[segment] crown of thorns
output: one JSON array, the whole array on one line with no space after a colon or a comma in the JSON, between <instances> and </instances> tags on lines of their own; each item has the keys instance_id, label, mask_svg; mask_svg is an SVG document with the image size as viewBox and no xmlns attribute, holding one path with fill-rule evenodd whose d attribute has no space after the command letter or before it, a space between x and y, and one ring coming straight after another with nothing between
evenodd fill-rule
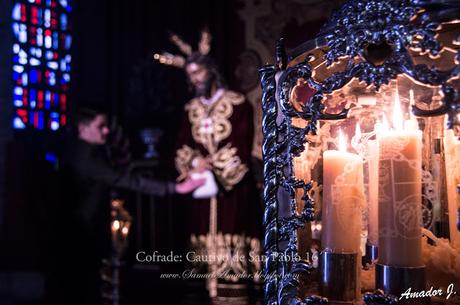
<instances>
[{"instance_id":1,"label":"crown of thorns","mask_svg":"<svg viewBox=\"0 0 460 305\"><path fill-rule=\"evenodd\" d=\"M186 60L186 57L182 55L172 54L168 52L164 52L160 53L155 53L153 56L154 59L158 61L162 64L174 66L178 68L184 68ZM198 52L203 55L208 55L210 51L211 47L211 43L212 37L210 33L206 28L201 31L201 37L198 46ZM176 34L172 33L170 36L170 41L176 45L182 53L188 57L192 55L193 51L191 45L187 43L183 40Z\"/></svg>"}]
</instances>

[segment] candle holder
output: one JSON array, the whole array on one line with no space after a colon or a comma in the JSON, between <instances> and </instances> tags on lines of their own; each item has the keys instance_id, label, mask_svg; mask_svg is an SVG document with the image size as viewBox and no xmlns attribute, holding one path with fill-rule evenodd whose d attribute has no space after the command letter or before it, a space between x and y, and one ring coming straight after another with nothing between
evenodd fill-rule
<instances>
[{"instance_id":1,"label":"candle holder","mask_svg":"<svg viewBox=\"0 0 460 305\"><path fill-rule=\"evenodd\" d=\"M334 304L352 304L357 298L357 292L359 288L357 273L360 262L360 258L358 253L336 253L325 251L323 251L320 256L321 285L322 291L322 295L326 297Z\"/></svg>"},{"instance_id":2,"label":"candle holder","mask_svg":"<svg viewBox=\"0 0 460 305\"><path fill-rule=\"evenodd\" d=\"M366 251L365 255L363 259L364 265L369 264L373 264L377 261L378 257L378 246L367 243L366 246Z\"/></svg>"},{"instance_id":3,"label":"candle holder","mask_svg":"<svg viewBox=\"0 0 460 305\"><path fill-rule=\"evenodd\" d=\"M361 207L363 230L369 232L365 259L372 263L378 257L373 288L382 288L363 297L365 304L396 304L402 289L410 284L423 289L430 277L430 271L437 266L423 265L431 259L421 256L422 235L419 230L422 225L438 234L445 234L453 241L460 237L457 226L458 195L455 188L459 182L453 173L460 172L458 131L460 107L460 20L460 4L454 0L434 1L353 0L345 3L322 29L315 39L305 42L287 54L281 38L276 46L276 62L261 69L263 118L264 192L266 210L264 215L266 264L264 272L280 277L267 277L265 283L265 304L320 304L324 299L303 294L305 282L296 280L292 275L306 273L313 268L307 259L290 265L278 259L284 253L307 253L308 240L304 228L317 220L322 222L321 235L329 234L330 240L358 237L354 226L359 219L351 216L343 207L349 204L346 191L333 188L330 175L340 165L330 165L342 157L338 153L335 160L325 151L337 149L339 129L352 140L347 151L362 158L364 172L367 167L366 206ZM356 260L342 256L339 250L329 251L322 238L320 276L324 296L329 296L330 302L350 299L346 294L354 284L353 280L340 281L334 276L348 274L363 253L354 250ZM337 221L330 221L327 211L334 199L341 205L332 213ZM398 152L389 162L379 156L388 151ZM403 248L405 239L414 245L395 255L398 249ZM334 283L340 283L340 289L334 292ZM392 177L385 182L380 180L387 175ZM339 222L342 230L332 229ZM412 188L403 188L404 184L412 184Z\"/></svg>"},{"instance_id":4,"label":"candle holder","mask_svg":"<svg viewBox=\"0 0 460 305\"><path fill-rule=\"evenodd\" d=\"M410 288L411 291L422 291L426 290L426 274L425 276L426 269L424 266L420 267L396 267L380 264L376 264L376 288L382 290L391 295L400 296ZM430 304L430 298L404 298L404 297L398 301L398 304L403 305L426 305Z\"/></svg>"},{"instance_id":5,"label":"candle holder","mask_svg":"<svg viewBox=\"0 0 460 305\"><path fill-rule=\"evenodd\" d=\"M101 272L101 279L105 284L102 291L102 296L105 304L118 305L120 304L120 295L119 291L120 281L120 269L122 265L122 258L128 246L128 236L130 227L132 222L132 218L128 211L123 207L124 201L117 199L113 199L111 202L111 219L112 253L110 259L103 259L103 268Z\"/></svg>"}]
</instances>

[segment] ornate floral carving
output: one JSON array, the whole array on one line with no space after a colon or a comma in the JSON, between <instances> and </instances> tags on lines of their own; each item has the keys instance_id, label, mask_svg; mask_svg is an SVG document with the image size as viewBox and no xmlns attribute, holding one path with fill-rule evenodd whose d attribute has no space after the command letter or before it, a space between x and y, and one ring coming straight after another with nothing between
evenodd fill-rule
<instances>
[{"instance_id":1,"label":"ornate floral carving","mask_svg":"<svg viewBox=\"0 0 460 305\"><path fill-rule=\"evenodd\" d=\"M336 61L343 56L347 56L354 57L359 55L365 57L366 47L372 44L377 46L385 44L393 46L395 52L399 52L406 48L412 48L430 52L433 55L437 55L441 48L440 44L435 37L438 26L436 22L425 21L417 22L411 20L422 9L414 3L416 1L406 0L388 0L384 1L376 0L371 1L349 1L335 14L331 18L326 27L334 29L326 35L328 42L329 50L325 56L329 65Z\"/></svg>"}]
</instances>

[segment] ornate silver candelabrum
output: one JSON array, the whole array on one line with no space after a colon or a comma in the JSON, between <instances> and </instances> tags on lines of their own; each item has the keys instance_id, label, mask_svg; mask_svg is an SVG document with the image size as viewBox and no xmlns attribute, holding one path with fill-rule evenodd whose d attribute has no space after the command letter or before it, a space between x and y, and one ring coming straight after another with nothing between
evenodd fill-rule
<instances>
[{"instance_id":1,"label":"ornate silver candelabrum","mask_svg":"<svg viewBox=\"0 0 460 305\"><path fill-rule=\"evenodd\" d=\"M264 217L266 262L265 273L279 275L265 280L265 298L266 304L388 304L421 304L458 302L453 294L447 299L427 294L431 285L447 292L452 283L459 283L460 270L442 270L460 256L460 235L457 227L460 196L456 188L460 180L460 142L459 138L460 88L460 2L452 0L439 1L403 0L355 0L346 2L332 17L315 38L286 53L282 39L276 46L276 65L267 65L260 70L263 93L263 118L265 178L264 198L266 206ZM310 229L312 221L322 223L321 237L313 236ZM318 246L321 251L318 270L309 258ZM344 149L339 149L339 133L348 139ZM309 289L311 281L319 282L319 290ZM282 260L278 257L300 257L300 261ZM366 269L361 268L361 257L366 255ZM411 297L405 297L408 291L420 293ZM444 248L450 255L441 254Z\"/></svg>"}]
</instances>

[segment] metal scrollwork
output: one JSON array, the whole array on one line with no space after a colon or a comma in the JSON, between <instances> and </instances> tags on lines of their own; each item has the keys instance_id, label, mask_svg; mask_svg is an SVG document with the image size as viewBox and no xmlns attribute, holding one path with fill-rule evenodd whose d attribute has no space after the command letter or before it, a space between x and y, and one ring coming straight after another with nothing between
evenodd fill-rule
<instances>
[{"instance_id":1,"label":"metal scrollwork","mask_svg":"<svg viewBox=\"0 0 460 305\"><path fill-rule=\"evenodd\" d=\"M265 203L264 226L265 230L264 249L266 258L265 262L264 271L266 275L278 273L278 262L274 257L278 252L278 232L277 215L278 211L277 190L278 177L277 170L277 128L276 123L277 109L275 97L275 75L276 71L275 66L266 66L260 70L262 87L263 87L262 105L264 114L263 119L263 126L264 140L263 145L264 171L264 199ZM264 286L266 304L273 305L277 304L277 299L278 279L275 277L270 277L266 276Z\"/></svg>"},{"instance_id":2,"label":"metal scrollwork","mask_svg":"<svg viewBox=\"0 0 460 305\"><path fill-rule=\"evenodd\" d=\"M399 52L407 48L415 48L430 52L434 56L438 54L441 48L439 43L436 38L436 31L438 24L430 19L422 20L417 24L410 21L421 9L415 1L405 0L391 0L383 1L375 0L373 1L349 1L334 15L326 25L326 28L334 29L325 36L328 42L329 50L325 55L328 65L339 60L340 57L347 56L353 57L358 56L366 57L365 51L367 46L372 44L377 45L387 44L393 47L395 52ZM420 37L420 39L414 39L414 37Z\"/></svg>"},{"instance_id":3,"label":"metal scrollwork","mask_svg":"<svg viewBox=\"0 0 460 305\"><path fill-rule=\"evenodd\" d=\"M382 290L378 290L374 293L368 293L364 294L363 298L366 305L394 305L398 304L398 298L394 296L385 295Z\"/></svg>"}]
</instances>

